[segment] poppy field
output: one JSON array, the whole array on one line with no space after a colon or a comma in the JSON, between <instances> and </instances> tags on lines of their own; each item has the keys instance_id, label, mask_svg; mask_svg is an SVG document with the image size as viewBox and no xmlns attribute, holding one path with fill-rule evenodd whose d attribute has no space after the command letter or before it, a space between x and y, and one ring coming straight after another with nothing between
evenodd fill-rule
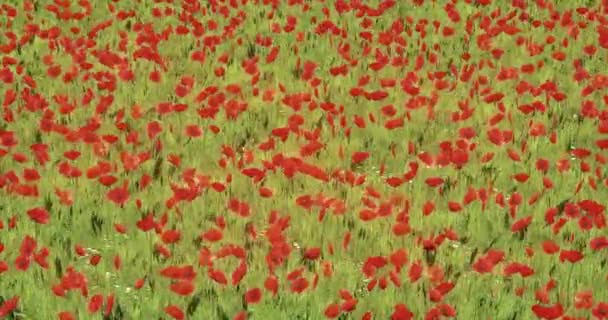
<instances>
[{"instance_id":1,"label":"poppy field","mask_svg":"<svg viewBox=\"0 0 608 320\"><path fill-rule=\"evenodd\" d=\"M608 194L608 1L494 0L281 0L99 0L4 0L0 6L0 319L311 319L495 319L608 319L608 241L605 204Z\"/></svg>"}]
</instances>

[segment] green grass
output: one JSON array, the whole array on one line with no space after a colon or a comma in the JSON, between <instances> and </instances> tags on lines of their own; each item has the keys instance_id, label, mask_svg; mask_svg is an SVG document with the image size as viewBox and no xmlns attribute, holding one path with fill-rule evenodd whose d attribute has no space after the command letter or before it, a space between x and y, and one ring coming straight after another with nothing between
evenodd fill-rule
<instances>
[{"instance_id":1,"label":"green grass","mask_svg":"<svg viewBox=\"0 0 608 320\"><path fill-rule=\"evenodd\" d=\"M136 24L148 22L156 35L183 24L176 13L168 18L154 18L153 7L182 10L179 4L155 4L151 1L114 3L116 10L135 10L135 17L117 20L93 39L85 40L93 26L111 17L107 7L111 2L92 2L92 13L80 21L61 21L38 2L30 22L18 3L19 11L8 29L6 15L0 16L0 26L20 37L28 23L36 24L43 30L58 25L62 49L49 49L50 41L39 36L9 53L38 84L30 93L40 95L55 114L54 122L75 131L92 121L101 96L112 95L113 101L105 113L98 116L97 138L112 134L118 138L103 157L95 154L95 145L79 141L71 144L60 132L42 132L39 127L44 111L28 112L21 92L27 87L12 65L15 81L0 88L2 100L9 89L17 92L17 101L9 106L15 121L0 120L0 132L13 131L19 144L1 149L8 153L0 158L0 174L22 174L24 168L35 168L40 174L37 197L25 197L10 192L7 184L0 192L1 242L5 247L0 257L10 268L0 275L0 298L21 297L17 308L7 316L11 319L51 319L63 310L71 312L79 319L97 319L102 315L87 313L88 299L76 291L57 298L51 290L70 266L87 277L89 294L115 295L111 319L146 319L169 318L162 310L171 303L180 306L190 319L232 319L240 310L246 310L250 319L322 319L326 306L340 301L339 289L346 289L359 301L355 310L339 319L358 319L371 310L375 319L389 319L397 303L405 303L418 319L436 305L427 296L434 285L426 273L431 265L443 268L446 280L456 285L441 301L456 308L458 319L532 319L536 292L552 278L559 284L549 295L551 303L561 303L569 316L591 317L591 311L574 309L575 293L593 289L595 302L606 301L603 253L588 248L589 240L603 235L604 229L580 230L577 217L570 219L557 235L545 221L545 211L566 201L594 200L601 204L606 196L604 168L594 157L607 154L597 146L599 119L581 117L582 101L592 101L600 112L606 110L601 88L585 98L580 91L591 82L575 83L573 61L579 58L589 75L602 75L606 53L599 45L593 20L564 48L560 47L569 27L535 28L514 18L510 20L522 31L515 35L500 34L492 39L492 47L505 50L500 60L478 46L475 39L484 32L478 23L500 8L499 18L514 10L507 1L495 1L490 7L459 2L460 23L451 23L440 2L414 6L404 0L379 17L370 17L375 42L366 44L360 36L362 18L352 11L339 15L331 2L303 1L310 9L280 3L277 9L251 2L230 12L230 17L198 11L193 17L207 28L204 38L173 33L156 48L168 67L159 84L148 80L149 72L161 69L148 60L132 58L138 47ZM246 247L248 272L238 286L220 286L207 277L207 268L199 265L199 252L204 245L214 252L229 244ZM369 291L361 265L370 256L388 256L402 247L408 251L408 262L399 275L403 285ZM397 57L397 42L387 46L377 43L378 34L389 29L396 19L408 16L416 21L408 30L423 18L428 20L427 37L403 32L405 66L388 65L376 73L369 68L379 50L391 58ZM292 251L275 273L279 280L279 293L274 297L262 287L269 272L266 260L272 246L265 236L272 210L291 220L282 235ZM289 179L280 167L266 171L264 181L256 184L236 166L248 150L254 158L242 168L262 168L280 153L320 167L332 178L327 183L300 173ZM474 127L476 149L468 153L468 163L460 170L453 165L427 168L415 155L423 151L438 155L441 142L457 143L459 128ZM97 71L118 74L95 59L93 52L107 47L126 61L135 78L127 83L117 78L114 92L100 90L93 76ZM189 169L227 187L220 193L207 186L196 199L167 208L173 186L187 186L181 174ZM154 250L162 235L138 230L135 223L151 211L156 221L167 214L165 229L181 230L181 241L166 245L173 255L165 259ZM159 270L172 265L193 265L197 271L194 294L182 298L169 290L170 280L162 277ZM27 271L18 271L14 265L24 235L35 237L39 247L49 247L48 270L33 263ZM408 111L409 95L401 90L401 81L410 71L417 74L421 96L437 96L434 120L427 118L427 106ZM390 215L366 222L358 218L367 186L381 194L376 204L388 202L393 196L408 200L395 202ZM213 50L206 48L206 60L203 64L190 60L191 51L201 49L205 36L219 34L241 10L242 23ZM226 96L214 120L200 117L196 111L210 104L196 100L200 91L213 85ZM317 206L308 211L295 203L303 195L341 201L347 209L339 216L329 209L321 222ZM535 87L552 80L567 99L547 102L545 95L519 94L514 90L522 79ZM276 149L264 152L257 147L271 136L273 129L288 126L288 117L297 114L305 118L298 134L292 131L284 142L275 136ZM543 253L542 241L552 239L564 250L580 250L585 257L575 265ZM461 202L469 189L486 189L493 188L484 211L477 200L457 212L449 212L448 201ZM489 248L505 251L505 259L489 274L480 274L471 267ZM78 66L78 79L69 83L48 77L42 59L48 54L65 71ZM117 182L110 188L86 177L88 169L101 161L110 163ZM436 248L434 264L428 261L419 239L432 239L449 228L459 236L457 241L448 240ZM575 147L590 149L590 172L580 170L581 159L570 159L570 169L560 173L555 165ZM287 275L301 266L310 284L317 273L318 286L299 294L290 292ZM390 95L378 103L348 94L363 75L371 76L365 91L386 90ZM83 154L70 164L82 170L81 178L67 178L57 171L64 152L74 149ZM517 80L498 81L500 69L541 62L545 65L532 74L520 74ZM65 47L67 41L90 41L90 47L79 49L92 68L83 71ZM319 23L324 20L323 6L329 6L329 19L339 28L348 30L346 37L314 33ZM218 215L227 221L221 242L200 241L200 235L212 227ZM129 201L122 207L107 200L106 192L128 180ZM517 36L540 45L550 33L557 40L535 56L529 56L525 46L516 46ZM322 80L316 88L299 77L298 62L315 61L315 76ZM513 261L531 266L536 273L530 277L502 276L503 268ZM251 76L245 72L241 62L258 56L259 96L252 94ZM508 203L504 208L494 203L497 192L507 198L515 192L523 197L514 219L510 217ZM323 148L316 154L302 159L299 151L316 128ZM149 151L151 158L129 172L124 170L121 152L136 155ZM435 65L426 61L419 71L413 69L418 56L429 58L418 43L440 46ZM488 129L512 130L513 141L498 147L487 140ZM403 177L413 160L420 164L416 177L394 189L385 182L390 177ZM50 213L50 224L40 226L28 218L26 210L43 205ZM43 167L35 161L29 146L39 142L48 145L50 161ZM257 34L271 39L281 50L273 64L264 63L271 48L255 44ZM534 168L538 158L548 159L552 166L545 175L555 183L553 189L543 191L543 174ZM190 94L179 99L173 91L183 75L197 80ZM428 73L443 70L453 90L436 91ZM398 237L391 231L400 212L407 212L411 232ZM251 215L245 219L230 211L227 204L233 198L249 204ZM147 124L155 120L161 124L162 151L147 136ZM312 96L297 112L281 100L299 92ZM155 110L161 102L188 104L188 110L161 115ZM73 251L77 244L102 255L97 267ZM243 293L256 286L263 289L263 300L257 304L243 304ZM228 281L239 260L231 257L214 262L214 268L225 271ZM66 95L77 108L69 115L61 115L54 96ZM503 108L483 101L482 89L504 93ZM529 227L519 235L509 231L513 222L530 214L533 218ZM294 32L273 33L272 23L284 26L288 16L298 17ZM461 73L465 66L478 66L468 83L450 74L451 65ZM466 121L453 121L453 115L466 100L474 112ZM547 104L547 111L524 114L517 107L537 101ZM360 186L333 178L333 174L348 172L366 179ZM417 283L409 282L408 271L414 261L421 261L424 271ZM550 20L550 13L529 2L528 15L541 21ZM236 119L228 119L225 108L234 102L248 106ZM433 32L434 19L457 30L447 38ZM74 202L70 207L60 203L54 188L72 191ZM323 255L316 261L304 261L302 249L320 247ZM432 189L423 182L430 177L441 177L454 185ZM538 137L529 136L529 122L545 124L547 135ZM204 134L198 138L185 137L184 128L192 123L202 127ZM589 4L556 1L555 10L561 13ZM468 42L464 41L466 19L480 13ZM224 77L216 77L214 73L224 52L229 55ZM363 164L351 164L350 154L357 151L371 152ZM331 77L330 68L349 63L348 76ZM383 126L387 119L405 118L404 126L390 131ZM357 63L344 61L337 48L346 44ZM258 188L263 185L275 190L272 198L259 197ZM434 213L424 217L421 209L428 200L435 203ZM153 177L151 184L141 191L138 182L145 173ZM242 98L224 91L229 84L241 86ZM222 146L229 146L237 152L234 160L222 156ZM381 88L379 79L396 78L395 88ZM527 183L518 183L511 177L518 172L531 175ZM122 110L128 131L118 129L116 117ZM594 57L583 56L584 46L599 46ZM382 115L382 108L391 103L397 111L394 116ZM80 103L88 88L95 93L89 105ZM353 234L347 251L340 244L346 232ZM323 275L323 262L334 265L331 278ZM126 32L125 52L119 51L119 32ZM172 153L182 158L178 169L167 160ZM565 61L552 60L551 55L556 50L566 53ZM251 240L246 231L249 224L255 227L259 237ZM365 130L354 125L355 114L366 120ZM273 101L263 101L265 89L276 91ZM506 118L492 127L488 120L500 113ZM522 161L511 161L506 149L516 150ZM19 152L28 156L26 163L19 163L11 157ZM117 254L123 260L121 270L115 270L112 261ZM127 226L126 235L114 231L115 222ZM319 105L332 102L337 112L324 111ZM544 192L533 206L527 202L535 192ZM496 155L485 165L479 161L489 151ZM130 114L136 104L144 113L137 119ZM139 277L147 279L141 290L133 287ZM487 77L488 83L474 90L479 77ZM207 23L212 19L219 23L216 31L209 30ZM378 269L379 276L388 275L391 265ZM8 228L8 218L17 216L15 228ZM71 35L70 27L80 27L81 35ZM408 143L415 144L415 154L408 154ZM588 184L590 177L596 179L597 191ZM218 126L222 132L214 135L209 126ZM574 22L588 20L574 12ZM518 287L527 287L520 297L515 294ZM370 54L363 57L364 46L371 46ZM536 250L533 256L526 255L526 247ZM558 135L555 144L548 138L554 132ZM461 57L466 51L472 57L466 62ZM297 33L302 31L304 40L297 42ZM228 165L224 168L218 163L223 157ZM0 46L11 41L3 35ZM72 12L82 10L73 2ZM129 142L137 133L139 143ZM206 1L200 7L210 9Z\"/></svg>"}]
</instances>

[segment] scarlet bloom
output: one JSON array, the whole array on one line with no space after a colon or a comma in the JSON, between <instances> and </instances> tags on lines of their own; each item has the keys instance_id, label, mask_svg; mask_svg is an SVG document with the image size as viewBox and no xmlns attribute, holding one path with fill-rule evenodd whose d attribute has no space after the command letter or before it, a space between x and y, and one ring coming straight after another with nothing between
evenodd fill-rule
<instances>
[{"instance_id":1,"label":"scarlet bloom","mask_svg":"<svg viewBox=\"0 0 608 320\"><path fill-rule=\"evenodd\" d=\"M27 211L27 215L31 218L30 219L37 223L42 224L47 224L49 221L50 217L49 213L45 208L41 207L37 207L31 209Z\"/></svg>"},{"instance_id":2,"label":"scarlet bloom","mask_svg":"<svg viewBox=\"0 0 608 320\"><path fill-rule=\"evenodd\" d=\"M166 307L165 307L164 311L175 320L181 320L185 319L185 315L181 308L175 305L170 305Z\"/></svg>"},{"instance_id":3,"label":"scarlet bloom","mask_svg":"<svg viewBox=\"0 0 608 320\"><path fill-rule=\"evenodd\" d=\"M216 242L222 239L223 237L223 232L220 230L216 228L212 228L201 235L201 237L205 240L212 242Z\"/></svg>"},{"instance_id":4,"label":"scarlet bloom","mask_svg":"<svg viewBox=\"0 0 608 320\"><path fill-rule=\"evenodd\" d=\"M135 289L141 289L143 286L145 282L145 280L140 278L141 279L137 279L134 284Z\"/></svg>"},{"instance_id":5,"label":"scarlet bloom","mask_svg":"<svg viewBox=\"0 0 608 320\"><path fill-rule=\"evenodd\" d=\"M90 257L89 262L92 266L97 266L101 260L101 255L97 254L95 254Z\"/></svg>"},{"instance_id":6,"label":"scarlet bloom","mask_svg":"<svg viewBox=\"0 0 608 320\"><path fill-rule=\"evenodd\" d=\"M586 291L581 291L575 294L575 308L580 309L589 309L593 307L593 294L591 290L584 290Z\"/></svg>"},{"instance_id":7,"label":"scarlet bloom","mask_svg":"<svg viewBox=\"0 0 608 320\"><path fill-rule=\"evenodd\" d=\"M340 305L336 303L333 303L326 307L324 314L327 318L332 319L333 319L339 316L341 312Z\"/></svg>"},{"instance_id":8,"label":"scarlet bloom","mask_svg":"<svg viewBox=\"0 0 608 320\"><path fill-rule=\"evenodd\" d=\"M608 27L601 25L596 28L596 29L598 36L598 42L600 46L601 47L607 49L608 49Z\"/></svg>"},{"instance_id":9,"label":"scarlet bloom","mask_svg":"<svg viewBox=\"0 0 608 320\"><path fill-rule=\"evenodd\" d=\"M194 138L199 137L202 135L202 131L200 127L197 125L188 125L185 130L186 135L189 137Z\"/></svg>"},{"instance_id":10,"label":"scarlet bloom","mask_svg":"<svg viewBox=\"0 0 608 320\"><path fill-rule=\"evenodd\" d=\"M414 314L409 310L405 304L398 304L394 306L394 311L391 316L391 320L410 320L414 318Z\"/></svg>"},{"instance_id":11,"label":"scarlet bloom","mask_svg":"<svg viewBox=\"0 0 608 320\"><path fill-rule=\"evenodd\" d=\"M458 212L462 210L462 208L461 204L457 202L449 201L448 203L448 207L449 211L454 212Z\"/></svg>"},{"instance_id":12,"label":"scarlet bloom","mask_svg":"<svg viewBox=\"0 0 608 320\"><path fill-rule=\"evenodd\" d=\"M267 187L260 187L259 192L260 196L264 198L269 198L273 196L273 190Z\"/></svg>"},{"instance_id":13,"label":"scarlet bloom","mask_svg":"<svg viewBox=\"0 0 608 320\"><path fill-rule=\"evenodd\" d=\"M567 261L571 263L575 263L583 259L583 257L584 257L582 253L576 250L562 250L560 253L560 262L563 262Z\"/></svg>"},{"instance_id":14,"label":"scarlet bloom","mask_svg":"<svg viewBox=\"0 0 608 320\"><path fill-rule=\"evenodd\" d=\"M503 272L505 276L509 276L513 274L518 273L523 277L527 277L533 275L534 273L534 269L533 269L527 265L521 263L513 262L515 263L511 263L504 268L504 272Z\"/></svg>"},{"instance_id":15,"label":"scarlet bloom","mask_svg":"<svg viewBox=\"0 0 608 320\"><path fill-rule=\"evenodd\" d=\"M238 285L245 275L246 275L248 268L246 261L242 258L241 262L233 272L231 276L232 280L232 285Z\"/></svg>"},{"instance_id":16,"label":"scarlet bloom","mask_svg":"<svg viewBox=\"0 0 608 320\"><path fill-rule=\"evenodd\" d=\"M95 294L97 295L92 296L88 304L88 312L92 314L97 312L101 309L103 302L103 295L99 294Z\"/></svg>"},{"instance_id":17,"label":"scarlet bloom","mask_svg":"<svg viewBox=\"0 0 608 320\"><path fill-rule=\"evenodd\" d=\"M351 159L353 164L358 164L363 162L367 159L369 158L370 154L369 152L354 152Z\"/></svg>"},{"instance_id":18,"label":"scarlet bloom","mask_svg":"<svg viewBox=\"0 0 608 320\"><path fill-rule=\"evenodd\" d=\"M513 178L518 182L522 183L526 182L529 178L529 175L525 173L519 173L514 175L513 174Z\"/></svg>"},{"instance_id":19,"label":"scarlet bloom","mask_svg":"<svg viewBox=\"0 0 608 320\"><path fill-rule=\"evenodd\" d=\"M121 234L125 234L127 231L126 226L122 225L124 224L115 223L114 226L115 231Z\"/></svg>"},{"instance_id":20,"label":"scarlet bloom","mask_svg":"<svg viewBox=\"0 0 608 320\"><path fill-rule=\"evenodd\" d=\"M273 293L273 296L277 294L278 290L278 280L276 277L276 276L271 275L265 280L264 284L264 288L269 291Z\"/></svg>"},{"instance_id":21,"label":"scarlet bloom","mask_svg":"<svg viewBox=\"0 0 608 320\"><path fill-rule=\"evenodd\" d=\"M130 196L130 195L127 189L127 183L125 182L123 186L110 190L106 195L107 199L121 206L125 204L128 200Z\"/></svg>"},{"instance_id":22,"label":"scarlet bloom","mask_svg":"<svg viewBox=\"0 0 608 320\"><path fill-rule=\"evenodd\" d=\"M182 296L186 296L191 294L194 290L195 289L194 285L192 281L186 280L181 280L176 282L175 282L170 285L170 290L175 293Z\"/></svg>"},{"instance_id":23,"label":"scarlet bloom","mask_svg":"<svg viewBox=\"0 0 608 320\"><path fill-rule=\"evenodd\" d=\"M596 307L592 309L592 314L598 319L608 319L608 303L604 302L599 302Z\"/></svg>"},{"instance_id":24,"label":"scarlet bloom","mask_svg":"<svg viewBox=\"0 0 608 320\"><path fill-rule=\"evenodd\" d=\"M317 247L318 248L310 248L306 250L304 254L304 258L310 260L315 260L319 257L321 253L321 249Z\"/></svg>"},{"instance_id":25,"label":"scarlet bloom","mask_svg":"<svg viewBox=\"0 0 608 320\"><path fill-rule=\"evenodd\" d=\"M543 306L539 304L532 306L532 310L535 314L538 317L542 319L553 320L551 319L556 319L560 318L563 314L564 310L561 304L557 302L557 304L549 306Z\"/></svg>"},{"instance_id":26,"label":"scarlet bloom","mask_svg":"<svg viewBox=\"0 0 608 320\"><path fill-rule=\"evenodd\" d=\"M245 311L239 311L241 312L237 313L233 319L234 320L247 320L247 312Z\"/></svg>"},{"instance_id":27,"label":"scarlet bloom","mask_svg":"<svg viewBox=\"0 0 608 320\"><path fill-rule=\"evenodd\" d=\"M222 271L213 269L209 269L208 271L208 275L210 279L217 283L222 285L226 285L228 282L228 281L225 275Z\"/></svg>"},{"instance_id":28,"label":"scarlet bloom","mask_svg":"<svg viewBox=\"0 0 608 320\"><path fill-rule=\"evenodd\" d=\"M165 277L176 280L193 280L196 276L196 272L192 265L187 265L183 266L169 266L161 270L160 274Z\"/></svg>"},{"instance_id":29,"label":"scarlet bloom","mask_svg":"<svg viewBox=\"0 0 608 320\"><path fill-rule=\"evenodd\" d=\"M512 224L511 229L512 232L518 232L522 230L523 230L529 226L532 220L532 216L528 216L518 220Z\"/></svg>"},{"instance_id":30,"label":"scarlet bloom","mask_svg":"<svg viewBox=\"0 0 608 320\"><path fill-rule=\"evenodd\" d=\"M181 238L181 233L179 230L171 229L172 230L167 230L163 232L161 237L163 242L166 244L170 244L178 242Z\"/></svg>"},{"instance_id":31,"label":"scarlet bloom","mask_svg":"<svg viewBox=\"0 0 608 320\"><path fill-rule=\"evenodd\" d=\"M249 304L255 304L260 302L262 297L262 293L260 289L258 288L254 288L249 290L244 294L245 301Z\"/></svg>"},{"instance_id":32,"label":"scarlet bloom","mask_svg":"<svg viewBox=\"0 0 608 320\"><path fill-rule=\"evenodd\" d=\"M290 287L291 291L295 293L301 293L307 289L309 285L309 281L306 278L300 277L291 282Z\"/></svg>"},{"instance_id":33,"label":"scarlet bloom","mask_svg":"<svg viewBox=\"0 0 608 320\"><path fill-rule=\"evenodd\" d=\"M592 250L596 251L608 248L608 238L605 236L600 236L595 238L594 238L591 240L589 245Z\"/></svg>"},{"instance_id":34,"label":"scarlet bloom","mask_svg":"<svg viewBox=\"0 0 608 320\"><path fill-rule=\"evenodd\" d=\"M15 296L12 298L4 301L0 307L0 318L8 316L10 314L17 308L20 298L19 296Z\"/></svg>"},{"instance_id":35,"label":"scarlet bloom","mask_svg":"<svg viewBox=\"0 0 608 320\"><path fill-rule=\"evenodd\" d=\"M70 312L66 311L62 311L57 314L59 320L74 320L76 319L74 315Z\"/></svg>"},{"instance_id":36,"label":"scarlet bloom","mask_svg":"<svg viewBox=\"0 0 608 320\"><path fill-rule=\"evenodd\" d=\"M410 282L414 283L415 282L420 278L422 274L423 268L420 262L421 261L417 261L411 265L409 270L408 272L408 276L410 280Z\"/></svg>"},{"instance_id":37,"label":"scarlet bloom","mask_svg":"<svg viewBox=\"0 0 608 320\"><path fill-rule=\"evenodd\" d=\"M490 249L485 255L477 260L473 265L474 270L480 273L488 273L492 271L496 265L501 262L504 258L504 253L501 251Z\"/></svg>"},{"instance_id":38,"label":"scarlet bloom","mask_svg":"<svg viewBox=\"0 0 608 320\"><path fill-rule=\"evenodd\" d=\"M546 240L548 241L543 242L542 247L543 247L543 251L548 254L552 254L557 253L560 249L559 245L558 245L554 242L550 240Z\"/></svg>"},{"instance_id":39,"label":"scarlet bloom","mask_svg":"<svg viewBox=\"0 0 608 320\"><path fill-rule=\"evenodd\" d=\"M430 177L426 179L425 182L429 187L436 187L441 185L445 181L440 177Z\"/></svg>"}]
</instances>

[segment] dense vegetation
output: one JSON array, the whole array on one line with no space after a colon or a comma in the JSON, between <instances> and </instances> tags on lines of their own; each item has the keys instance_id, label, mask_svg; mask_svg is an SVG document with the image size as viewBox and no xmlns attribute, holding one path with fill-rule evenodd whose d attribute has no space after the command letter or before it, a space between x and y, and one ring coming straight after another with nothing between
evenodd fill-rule
<instances>
[{"instance_id":1,"label":"dense vegetation","mask_svg":"<svg viewBox=\"0 0 608 320\"><path fill-rule=\"evenodd\" d=\"M370 319L608 319L606 212L608 146L607 1L495 0L274 1L232 0L136 1L4 0L0 8L0 318L15 319Z\"/></svg>"}]
</instances>

